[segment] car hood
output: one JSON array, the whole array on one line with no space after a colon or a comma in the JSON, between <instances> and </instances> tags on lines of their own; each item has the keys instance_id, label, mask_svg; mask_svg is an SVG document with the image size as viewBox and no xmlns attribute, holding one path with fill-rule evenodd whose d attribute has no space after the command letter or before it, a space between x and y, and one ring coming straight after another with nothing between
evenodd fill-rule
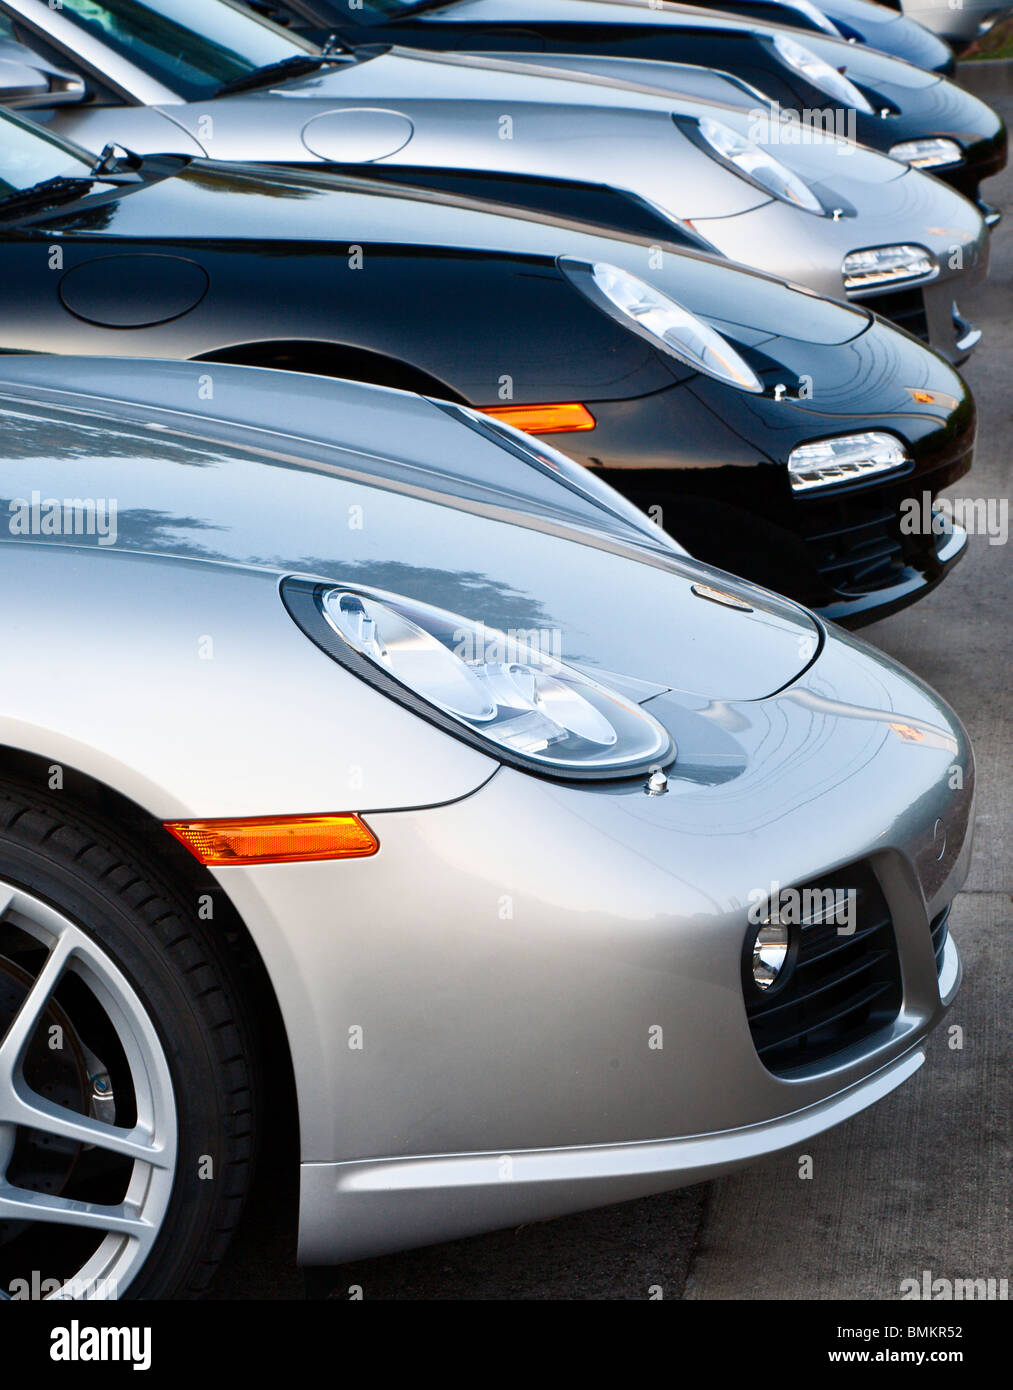
<instances>
[{"instance_id":1,"label":"car hood","mask_svg":"<svg viewBox=\"0 0 1013 1390\"><path fill-rule=\"evenodd\" d=\"M539 19L546 24L554 20L572 20L588 24L662 24L673 27L710 25L712 21L730 20L737 29L754 23L749 14L714 11L691 5L666 5L664 11L653 9L636 0L625 5L626 15L619 13L623 0L562 0L554 7L543 0L465 0L442 11L425 14L424 21L483 24L519 25ZM945 67L950 56L947 46L923 26L882 4L861 0L835 0L817 7L849 38L852 32L868 45L927 69ZM781 21L772 16L758 22L764 30L777 23L794 28L795 20L787 8ZM812 32L807 28L798 40L807 43Z\"/></svg>"},{"instance_id":2,"label":"car hood","mask_svg":"<svg viewBox=\"0 0 1013 1390\"><path fill-rule=\"evenodd\" d=\"M371 163L472 169L599 182L634 191L680 219L735 216L770 201L770 194L715 158L686 132L708 117L763 145L772 144L766 104L717 73L706 83L697 70L658 64L564 59L558 68L550 55L466 55L396 49L348 69L326 69L273 89L234 96L215 104L214 137L202 142L208 156L218 159L303 163L315 159L348 165ZM775 155L791 169L859 207L874 205L879 186L900 177L907 166L846 140L812 145L780 138L774 129ZM197 139L204 115L189 107L171 112Z\"/></svg>"},{"instance_id":3,"label":"car hood","mask_svg":"<svg viewBox=\"0 0 1013 1390\"><path fill-rule=\"evenodd\" d=\"M785 27L770 19L754 19L740 13L726 13L694 5L665 0L664 9L648 9L641 0L548 0L462 0L425 13L425 23L473 24L531 24L561 22L615 26L653 24L669 28L706 28L762 31ZM836 1L827 11L847 19L848 13L866 15L882 10L888 24L892 13L879 5L857 3L853 0ZM811 32L815 38L817 31L806 30L806 43Z\"/></svg>"},{"instance_id":4,"label":"car hood","mask_svg":"<svg viewBox=\"0 0 1013 1390\"><path fill-rule=\"evenodd\" d=\"M847 39L853 30L870 47L896 56L927 70L942 69L952 63L952 54L945 43L915 20L885 6L868 0L834 0L822 8Z\"/></svg>"},{"instance_id":5,"label":"car hood","mask_svg":"<svg viewBox=\"0 0 1013 1390\"><path fill-rule=\"evenodd\" d=\"M614 676L619 687L642 702L668 689L710 699L758 699L791 683L816 655L822 630L805 609L697 563L582 504L573 492L430 400L325 378L205 364L23 357L0 363L0 404L5 420L0 492L12 517L35 501L69 498L116 499L113 537L53 535L53 543L124 550L311 575L415 597L500 629L542 633L562 659ZM693 583L711 584L749 607L730 607L693 593ZM19 530L13 525L3 543L17 544ZM199 390L212 371L213 393ZM37 544L40 527L24 534Z\"/></svg>"},{"instance_id":6,"label":"car hood","mask_svg":"<svg viewBox=\"0 0 1013 1390\"><path fill-rule=\"evenodd\" d=\"M359 64L323 69L273 88L237 94L216 101L152 109L80 108L59 113L54 127L93 150L114 139L140 152L163 152L184 132L195 149L214 159L277 164L386 165L473 170L575 180L627 188L680 219L735 216L770 201L771 194L710 155L684 128L707 116L730 125L748 138L766 144L765 102L724 77L691 67L634 60L560 58L556 67L545 54L476 57L395 49ZM803 148L799 143L778 139L777 157L804 177L837 187L843 198L871 204L879 186L904 172L893 160L849 143L845 159L834 144Z\"/></svg>"},{"instance_id":7,"label":"car hood","mask_svg":"<svg viewBox=\"0 0 1013 1390\"><path fill-rule=\"evenodd\" d=\"M853 44L809 30L802 32L788 26L735 14L724 14L688 6L667 3L662 11L649 8L640 0L566 0L565 17L566 23L611 26L621 31L625 25L638 28L648 24L672 33L682 30L769 40L775 33L786 32L862 85L868 84L887 97L938 83L941 77L865 44ZM461 24L502 23L539 25L550 21L539 0L463 0L444 11L428 14L427 21ZM553 19L563 20L564 15L552 15Z\"/></svg>"},{"instance_id":8,"label":"car hood","mask_svg":"<svg viewBox=\"0 0 1013 1390\"><path fill-rule=\"evenodd\" d=\"M969 153L991 144L997 147L1005 141L1005 129L1001 118L982 100L936 72L931 72L862 44L853 44L807 32L804 36L804 45L863 89L874 107L892 113L881 119L888 138L883 140L883 146L907 139L939 133L958 140ZM861 137L869 141L873 138L867 133ZM758 31L759 38L769 37Z\"/></svg>"},{"instance_id":9,"label":"car hood","mask_svg":"<svg viewBox=\"0 0 1013 1390\"><path fill-rule=\"evenodd\" d=\"M399 49L350 68L324 70L270 90L239 94L214 104L213 137L201 141L210 158L304 164L324 161L335 166L380 163L562 178L629 188L683 218L736 215L769 201L769 194L709 157L676 126L671 116L719 115L724 107L582 74L466 55L436 55ZM200 140L201 114L197 105L171 111L174 119Z\"/></svg>"},{"instance_id":10,"label":"car hood","mask_svg":"<svg viewBox=\"0 0 1013 1390\"><path fill-rule=\"evenodd\" d=\"M195 160L174 176L162 178L130 193L104 198L97 207L61 218L62 227L82 234L95 225L99 242L107 242L110 252L145 246L200 248L201 243L236 246L251 242L264 253L273 245L285 248L273 271L277 288L288 274L298 279L298 249L315 258L329 244L335 255L347 260L350 227L358 244L410 248L421 256L450 249L476 257L495 256L554 263L561 257L615 263L652 282L686 307L718 323L736 324L753 344L782 335L789 324L793 339L827 345L848 342L866 329L870 317L862 310L819 298L808 291L721 260L675 249L648 258L649 247L636 238L600 235L585 225L532 214L507 215L493 204L329 174L275 170Z\"/></svg>"}]
</instances>

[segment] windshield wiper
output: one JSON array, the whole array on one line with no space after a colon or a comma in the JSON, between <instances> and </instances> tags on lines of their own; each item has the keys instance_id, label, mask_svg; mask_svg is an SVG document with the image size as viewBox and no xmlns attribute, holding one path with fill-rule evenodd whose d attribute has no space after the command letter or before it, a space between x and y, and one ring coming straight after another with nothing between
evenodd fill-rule
<instances>
[{"instance_id":1,"label":"windshield wiper","mask_svg":"<svg viewBox=\"0 0 1013 1390\"><path fill-rule=\"evenodd\" d=\"M92 175L78 177L58 176L40 182L22 190L17 190L0 198L0 216L37 207L44 208L72 200L87 193L97 180Z\"/></svg>"},{"instance_id":2,"label":"windshield wiper","mask_svg":"<svg viewBox=\"0 0 1013 1390\"><path fill-rule=\"evenodd\" d=\"M59 205L85 195L98 183L113 185L135 184L143 180L138 172L143 162L139 156L117 144L107 144L103 149L86 175L76 176L58 175L0 197L0 216Z\"/></svg>"},{"instance_id":3,"label":"windshield wiper","mask_svg":"<svg viewBox=\"0 0 1013 1390\"><path fill-rule=\"evenodd\" d=\"M340 52L336 51L335 40L331 39L320 54L297 54L274 63L269 64L227 81L216 90L215 96L219 97L285 81L315 71L324 65L343 61L352 50L343 46Z\"/></svg>"}]
</instances>

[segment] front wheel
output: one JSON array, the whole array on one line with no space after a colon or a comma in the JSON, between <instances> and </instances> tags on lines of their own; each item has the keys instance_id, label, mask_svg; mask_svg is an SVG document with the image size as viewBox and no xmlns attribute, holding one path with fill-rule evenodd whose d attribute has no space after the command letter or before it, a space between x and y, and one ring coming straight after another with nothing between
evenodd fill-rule
<instances>
[{"instance_id":1,"label":"front wheel","mask_svg":"<svg viewBox=\"0 0 1013 1390\"><path fill-rule=\"evenodd\" d=\"M187 900L162 881L160 872L95 823L64 811L55 798L0 790L0 1298L156 1298L196 1296L206 1287L236 1225L252 1173L255 1089L251 1039L227 961Z\"/></svg>"}]
</instances>

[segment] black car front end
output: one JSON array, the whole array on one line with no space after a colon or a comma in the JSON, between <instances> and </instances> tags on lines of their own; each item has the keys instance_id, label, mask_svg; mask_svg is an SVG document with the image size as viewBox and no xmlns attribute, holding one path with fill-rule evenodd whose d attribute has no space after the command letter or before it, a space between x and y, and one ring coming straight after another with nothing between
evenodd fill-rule
<instances>
[{"instance_id":1,"label":"black car front end","mask_svg":"<svg viewBox=\"0 0 1013 1390\"><path fill-rule=\"evenodd\" d=\"M0 228L6 286L0 350L193 358L289 368L402 387L486 410L536 435L555 422L554 443L647 509L660 505L664 526L695 555L775 588L842 621L861 621L914 598L938 579L953 554L928 523L902 529L904 499L933 495L969 468L974 429L973 405L956 371L915 339L864 310L696 252L602 234L584 224L517 218L433 192L411 194L353 179L164 158L139 162L124 185L104 183L68 203L23 211ZM823 469L812 452L863 443L873 434L871 459Z\"/></svg>"},{"instance_id":2,"label":"black car front end","mask_svg":"<svg viewBox=\"0 0 1013 1390\"><path fill-rule=\"evenodd\" d=\"M745 395L702 375L642 398L585 402L595 428L552 434L551 442L580 460L653 517L697 557L787 595L845 626L858 627L908 605L936 586L963 553L967 536L934 506L938 494L971 468L976 426L975 402L955 370L908 337L875 317L850 344L820 345L782 337L749 350L724 322L720 327L756 367L766 389L762 395ZM881 472L818 476L793 473L795 461L820 442L866 436L871 432L901 442L904 461Z\"/></svg>"}]
</instances>

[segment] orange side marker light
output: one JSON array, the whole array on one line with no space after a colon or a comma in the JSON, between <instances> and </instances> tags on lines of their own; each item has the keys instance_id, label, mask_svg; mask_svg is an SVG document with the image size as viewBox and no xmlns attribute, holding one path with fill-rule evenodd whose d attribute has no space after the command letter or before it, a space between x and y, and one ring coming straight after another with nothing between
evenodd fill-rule
<instances>
[{"instance_id":1,"label":"orange side marker light","mask_svg":"<svg viewBox=\"0 0 1013 1390\"><path fill-rule=\"evenodd\" d=\"M925 734L921 731L908 724L901 722L891 722L889 725L890 729L896 733L903 741L920 743L925 741Z\"/></svg>"},{"instance_id":2,"label":"orange side marker light","mask_svg":"<svg viewBox=\"0 0 1013 1390\"><path fill-rule=\"evenodd\" d=\"M164 822L164 827L202 864L213 867L298 862L364 857L376 854L379 845L375 835L356 814L343 814Z\"/></svg>"},{"instance_id":3,"label":"orange side marker light","mask_svg":"<svg viewBox=\"0 0 1013 1390\"><path fill-rule=\"evenodd\" d=\"M582 403L557 403L559 404L525 405L485 408L481 412L527 433L534 434L594 430L596 422L590 411Z\"/></svg>"}]
</instances>

